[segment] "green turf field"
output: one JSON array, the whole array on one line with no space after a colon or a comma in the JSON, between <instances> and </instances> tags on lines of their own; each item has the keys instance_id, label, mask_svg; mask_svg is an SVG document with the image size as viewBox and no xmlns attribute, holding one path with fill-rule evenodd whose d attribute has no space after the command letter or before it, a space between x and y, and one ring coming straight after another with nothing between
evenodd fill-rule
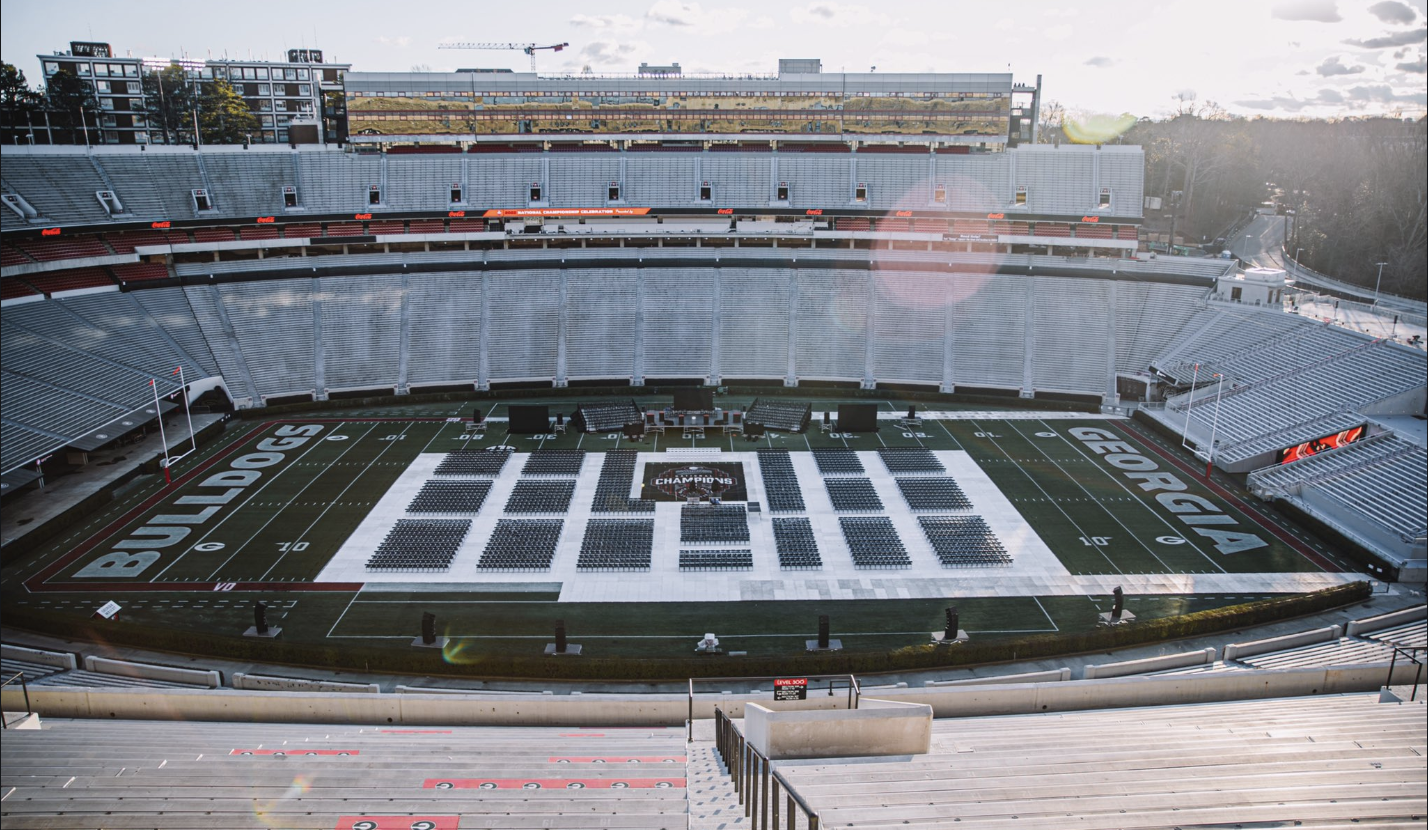
<instances>
[{"instance_id":1,"label":"green turf field","mask_svg":"<svg viewBox=\"0 0 1428 830\"><path fill-rule=\"evenodd\" d=\"M144 477L110 504L42 549L4 567L5 605L9 610L41 609L86 615L106 599L118 599L128 620L236 636L250 623L253 599L268 601L272 620L294 641L368 647L401 646L417 633L422 610L435 611L447 635L461 639L463 654L520 653L546 643L555 618L565 618L573 640L600 652L634 656L683 656L706 630L717 632L727 647L765 655L797 650L814 629L818 613L834 615L834 631L851 649L883 649L924 642L928 631L940 628L945 599L625 604L556 602L558 588L469 593L304 590L413 459L421 454L508 444L519 450L577 448L595 452L631 446L622 436L572 433L509 437L499 422L477 437L466 422L445 419L471 416L478 403L328 411L273 422L235 421L222 437L175 467L176 486L165 488L159 476ZM766 438L654 436L634 446L642 451L711 446L740 452L770 446L797 451L829 446L866 450L905 445L967 452L1073 574L1308 572L1321 568L1217 493L1147 448L1147 440L1121 421L1040 418L928 421L915 430L886 424L877 434L847 435L810 428L806 435L769 434ZM1204 501L1218 517L1209 530L1253 529L1264 545L1228 554L1068 431L1077 428L1102 429L1184 483L1184 493ZM964 628L985 638L1086 629L1109 604L1105 596L959 599ZM217 492L199 484L240 456L283 448L220 505L182 499ZM1143 618L1247 601L1250 595L1132 596L1130 607ZM152 519L181 523L194 516L183 539L144 551L143 526ZM81 576L104 556L132 557L153 552L143 567ZM550 398L552 412L572 413L580 399ZM482 401L481 411L502 419L506 406ZM809 399L815 410L836 409L837 399ZM891 399L880 404L888 411L905 412L905 403ZM748 399L720 398L720 406L738 407ZM295 446L291 434L301 426L308 431ZM161 582L164 591L141 588Z\"/></svg>"}]
</instances>

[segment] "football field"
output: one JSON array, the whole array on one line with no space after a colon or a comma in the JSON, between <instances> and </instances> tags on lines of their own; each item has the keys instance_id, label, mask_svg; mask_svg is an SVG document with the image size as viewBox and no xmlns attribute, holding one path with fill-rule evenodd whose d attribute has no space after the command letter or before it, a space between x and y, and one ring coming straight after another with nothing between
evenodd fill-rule
<instances>
[{"instance_id":1,"label":"football field","mask_svg":"<svg viewBox=\"0 0 1428 830\"><path fill-rule=\"evenodd\" d=\"M234 423L224 436L178 464L169 486L156 476L141 482L68 534L5 569L7 606L86 614L109 598L125 606L124 619L232 636L248 625L253 599L267 601L286 638L337 645L395 645L416 635L422 611L435 612L446 635L462 641L456 652L522 651L547 641L555 619L565 619L573 638L605 653L679 656L709 629L753 654L786 652L811 635L818 613L832 614L835 631L850 648L884 649L926 641L950 601L960 607L966 629L991 638L1084 629L1108 606L1109 587L1124 582L1137 615L1159 616L1302 590L1326 578L1326 551L1200 476L1125 420L1060 413L947 411L914 427L883 420L877 433L847 434L813 424L805 434L771 433L756 441L740 436L655 435L634 444L618 434L506 435L504 405L482 402L479 409L492 419L482 435L472 427L473 404L323 412L320 417ZM765 569L753 574L682 574L667 560L674 552L655 548L667 579L733 586L736 603L710 589L706 601L662 602L659 589L634 602L591 601L598 578L638 586L646 573L575 574L573 568L492 577L466 566L417 583L397 576L319 579L384 497L420 455L509 446L520 456L537 449L636 450L643 454L702 449L742 454L769 447L799 452L836 446L866 453L885 447L920 447L975 465L989 485L967 485L973 502L1007 504L1054 559L1062 584L1017 571L1017 539L1008 540L1012 568L936 569L905 575L896 570L852 571L845 551L826 549L827 571L778 571L772 552L752 544ZM556 398L551 411L572 412L578 401ZM815 400L813 410L836 409L838 401ZM481 507L482 515L502 513L494 499ZM886 400L889 416L906 406Z\"/></svg>"}]
</instances>

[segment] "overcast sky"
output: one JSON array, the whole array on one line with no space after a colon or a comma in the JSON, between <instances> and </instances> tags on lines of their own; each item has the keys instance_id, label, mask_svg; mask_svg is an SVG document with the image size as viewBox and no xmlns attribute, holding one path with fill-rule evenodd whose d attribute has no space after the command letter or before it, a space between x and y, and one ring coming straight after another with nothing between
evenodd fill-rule
<instances>
[{"instance_id":1,"label":"overcast sky","mask_svg":"<svg viewBox=\"0 0 1428 830\"><path fill-rule=\"evenodd\" d=\"M1042 2L799 0L781 4L743 0L616 0L528 3L484 2L300 2L251 4L96 0L4 0L0 52L35 82L41 76L35 55L68 48L69 40L109 41L120 56L279 57L290 47L315 46L359 71L405 71L422 64L439 71L464 66L530 68L521 53L438 50L438 42L457 40L571 43L564 53L539 53L541 72L632 72L640 62L681 64L686 72L772 72L779 57L822 58L825 71L1003 72L1010 69L1021 83L1043 74L1045 95L1075 111L1160 116L1175 108L1178 94L1215 102L1240 115L1327 116L1398 112L1419 116L1425 111L1425 22L1428 0L1122 0Z\"/></svg>"}]
</instances>

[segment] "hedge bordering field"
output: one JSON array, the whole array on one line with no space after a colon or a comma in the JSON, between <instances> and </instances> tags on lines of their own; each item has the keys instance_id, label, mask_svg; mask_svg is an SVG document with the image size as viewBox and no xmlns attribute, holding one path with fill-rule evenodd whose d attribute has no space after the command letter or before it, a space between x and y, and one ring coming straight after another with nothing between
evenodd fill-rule
<instances>
[{"instance_id":1,"label":"hedge bordering field","mask_svg":"<svg viewBox=\"0 0 1428 830\"><path fill-rule=\"evenodd\" d=\"M551 659L538 656L474 655L459 663L448 663L440 652L411 649L340 648L218 636L208 632L179 630L119 622L107 623L46 611L8 611L5 625L68 639L267 664L284 664L348 671L491 678L608 681L656 681L725 676L771 676L797 674L867 674L958 667L1086 653L1224 632L1316 613L1362 601L1371 597L1371 584L1360 581L1305 594L1270 599L1071 634L1057 633L952 647L912 646L888 652L841 652L770 657L608 658Z\"/></svg>"}]
</instances>

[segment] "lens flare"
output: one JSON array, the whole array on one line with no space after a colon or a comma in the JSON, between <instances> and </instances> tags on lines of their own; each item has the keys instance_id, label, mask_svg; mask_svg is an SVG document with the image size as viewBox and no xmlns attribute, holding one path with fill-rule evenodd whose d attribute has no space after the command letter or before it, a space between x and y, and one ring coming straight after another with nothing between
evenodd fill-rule
<instances>
[{"instance_id":1,"label":"lens flare","mask_svg":"<svg viewBox=\"0 0 1428 830\"><path fill-rule=\"evenodd\" d=\"M1128 113L1117 115L1090 115L1078 120L1068 116L1063 123L1063 131L1070 142L1078 144L1105 144L1124 134L1136 123L1136 117Z\"/></svg>"},{"instance_id":2,"label":"lens flare","mask_svg":"<svg viewBox=\"0 0 1428 830\"><path fill-rule=\"evenodd\" d=\"M290 826L284 822L291 819L288 814L281 812L276 812L285 802L297 799L308 793L311 788L309 777L302 775L298 775L282 794L272 801L265 803L254 800L254 816L260 822L262 826L276 830Z\"/></svg>"}]
</instances>

